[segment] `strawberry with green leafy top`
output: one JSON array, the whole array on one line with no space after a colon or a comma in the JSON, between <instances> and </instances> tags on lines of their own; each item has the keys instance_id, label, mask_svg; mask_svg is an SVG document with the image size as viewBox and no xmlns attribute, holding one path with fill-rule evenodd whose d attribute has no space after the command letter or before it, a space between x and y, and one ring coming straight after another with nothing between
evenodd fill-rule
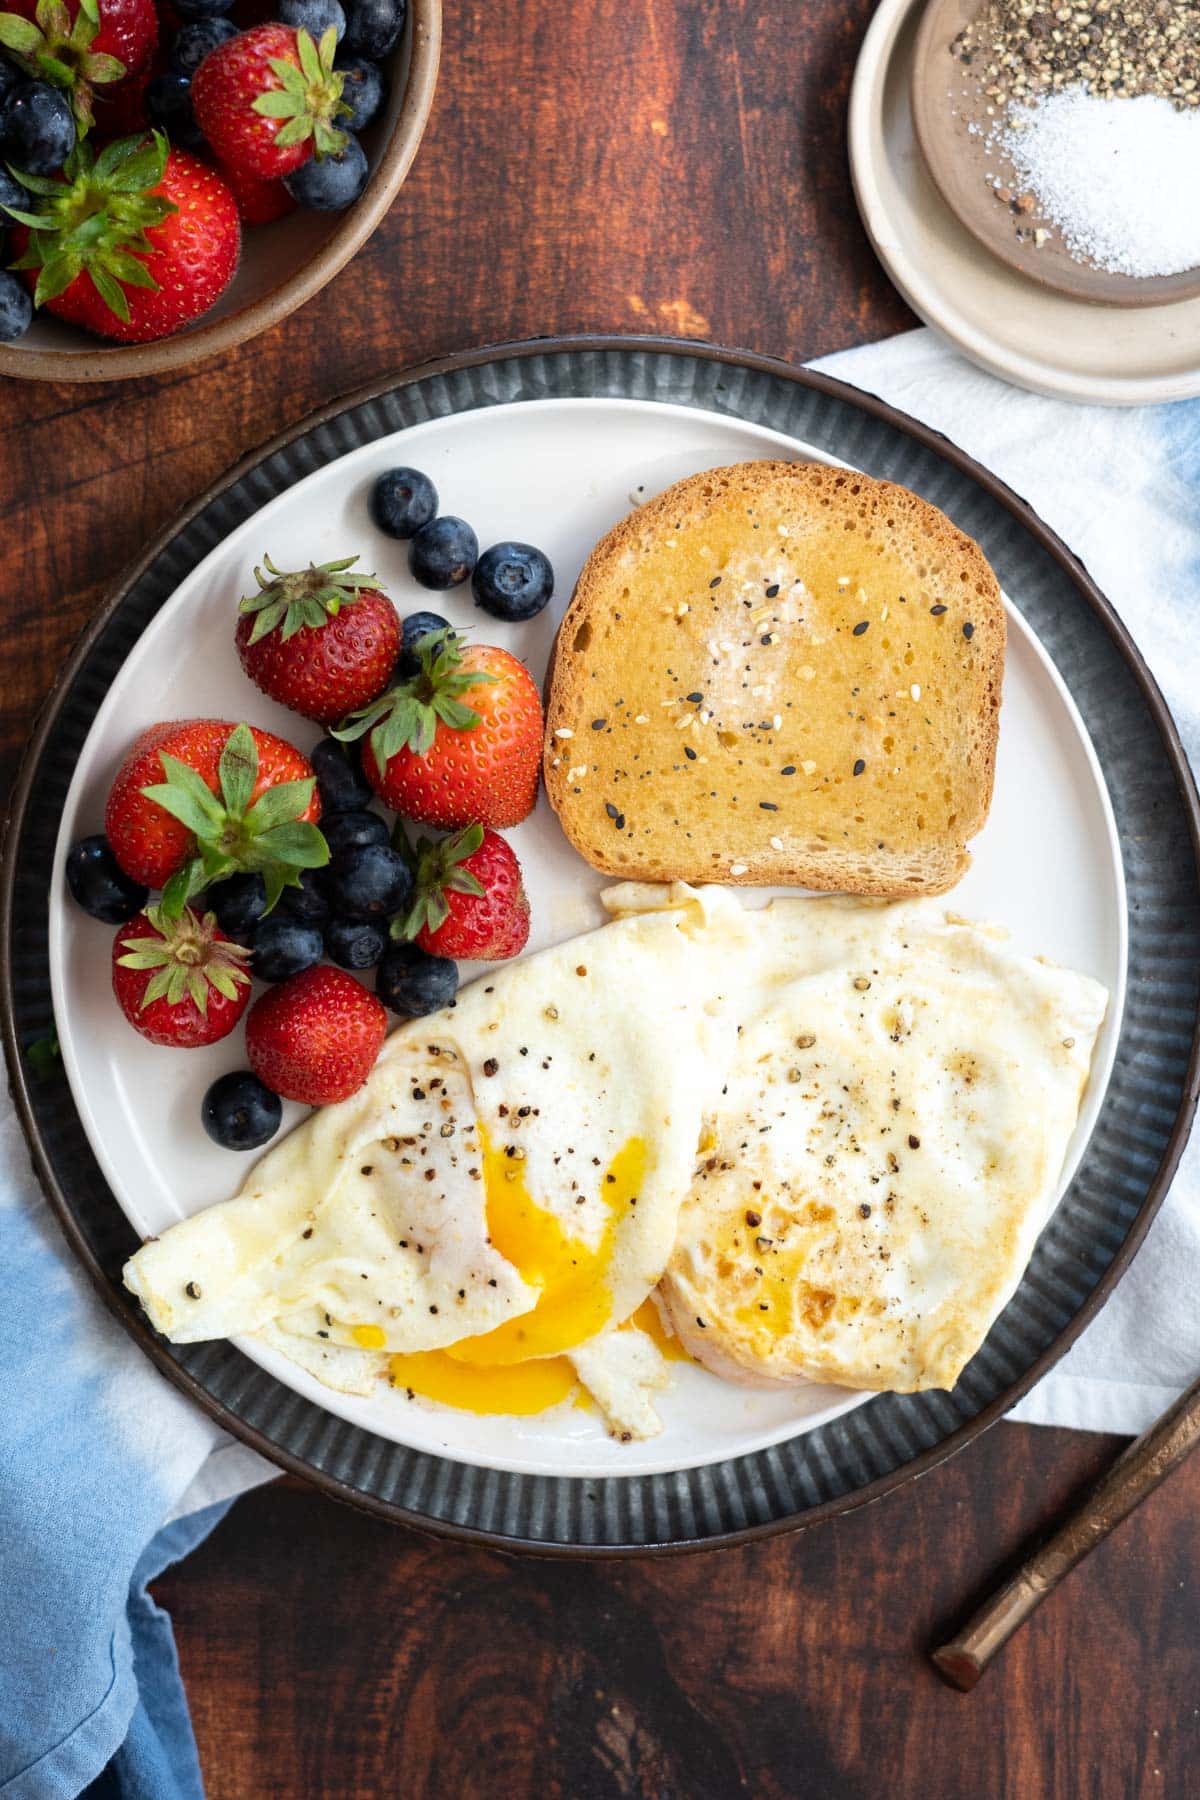
<instances>
[{"instance_id":1,"label":"strawberry with green leafy top","mask_svg":"<svg viewBox=\"0 0 1200 1800\"><path fill-rule=\"evenodd\" d=\"M392 922L392 937L411 940L431 955L459 960L492 960L516 956L525 948L530 928L530 912L518 859L509 844L498 834L477 824L437 844L422 839L416 848L416 895L409 911Z\"/></svg>"},{"instance_id":2,"label":"strawberry with green leafy top","mask_svg":"<svg viewBox=\"0 0 1200 1800\"><path fill-rule=\"evenodd\" d=\"M68 160L62 179L17 173L31 197L28 210L9 208L18 258L12 266L25 272L37 306L104 336L136 343L169 335L208 310L232 280L240 253L240 227L234 199L215 172L185 152L171 148L165 135L157 133L115 141L94 157L89 143L80 144Z\"/></svg>"},{"instance_id":3,"label":"strawberry with green leafy top","mask_svg":"<svg viewBox=\"0 0 1200 1800\"><path fill-rule=\"evenodd\" d=\"M401 624L391 601L379 590L376 576L353 571L354 556L292 573L278 570L269 557L264 557L264 569L255 569L259 592L241 600L235 645L247 676L270 697L308 718L327 725L374 700L387 686L401 648Z\"/></svg>"},{"instance_id":4,"label":"strawberry with green leafy top","mask_svg":"<svg viewBox=\"0 0 1200 1800\"><path fill-rule=\"evenodd\" d=\"M523 663L497 645L465 645L453 631L437 631L419 639L414 647L418 671L354 714L332 734L346 742L366 735L362 765L371 785L388 806L406 818L452 831L477 822L497 828L518 824L535 806L544 719L537 686Z\"/></svg>"},{"instance_id":5,"label":"strawberry with green leafy top","mask_svg":"<svg viewBox=\"0 0 1200 1800\"><path fill-rule=\"evenodd\" d=\"M285 887L299 887L302 869L323 867L329 860L328 847L316 824L321 809L311 764L284 740L256 728L213 720L191 720L159 725L142 734L121 767L108 798L104 826L117 861L129 876L163 892L164 915L178 918L187 899L199 889L238 871L262 874L270 908Z\"/></svg>"},{"instance_id":6,"label":"strawberry with green leafy top","mask_svg":"<svg viewBox=\"0 0 1200 1800\"><path fill-rule=\"evenodd\" d=\"M250 994L250 977L245 966L251 952L225 938L211 913L200 917L190 908L184 908L178 919L170 919L162 907L150 907L117 930L112 952L112 978L114 993L128 1022L141 1034L156 1044L183 1048L200 1047L219 1041L232 1031L245 1010Z\"/></svg>"},{"instance_id":7,"label":"strawberry with green leafy top","mask_svg":"<svg viewBox=\"0 0 1200 1800\"><path fill-rule=\"evenodd\" d=\"M242 32L209 52L192 79L192 98L197 122L220 162L268 180L291 174L315 154L320 157L341 151L348 139L335 121L351 110L342 100L343 76L334 66L336 31L332 25L316 44L309 32L279 23L266 23Z\"/></svg>"},{"instance_id":8,"label":"strawberry with green leafy top","mask_svg":"<svg viewBox=\"0 0 1200 1800\"><path fill-rule=\"evenodd\" d=\"M80 130L86 130L93 122L96 89L109 93L125 78L135 74L147 63L158 41L157 15L152 0L43 0L11 0L0 14L0 45L11 53L30 76L67 92Z\"/></svg>"}]
</instances>

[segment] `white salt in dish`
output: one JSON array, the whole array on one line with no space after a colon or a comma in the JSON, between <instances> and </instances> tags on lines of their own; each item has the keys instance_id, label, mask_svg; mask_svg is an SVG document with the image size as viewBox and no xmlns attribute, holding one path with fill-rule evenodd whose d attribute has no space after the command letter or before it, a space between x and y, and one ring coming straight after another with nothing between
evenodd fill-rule
<instances>
[{"instance_id":1,"label":"white salt in dish","mask_svg":"<svg viewBox=\"0 0 1200 1800\"><path fill-rule=\"evenodd\" d=\"M1181 110L1159 96L1099 98L1080 85L1047 95L1035 104L1012 108L1004 125L991 134L988 141L1007 155L1022 186L1035 196L1042 214L1058 228L1067 249L1076 260L1110 272L1137 278L1177 274L1200 264L1200 108Z\"/></svg>"}]
</instances>

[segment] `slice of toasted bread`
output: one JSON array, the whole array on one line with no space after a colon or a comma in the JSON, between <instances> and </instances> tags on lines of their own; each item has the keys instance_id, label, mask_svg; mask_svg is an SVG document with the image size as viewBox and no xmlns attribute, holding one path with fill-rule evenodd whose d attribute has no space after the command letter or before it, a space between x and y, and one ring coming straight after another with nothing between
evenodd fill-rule
<instances>
[{"instance_id":1,"label":"slice of toasted bread","mask_svg":"<svg viewBox=\"0 0 1200 1800\"><path fill-rule=\"evenodd\" d=\"M826 465L763 461L708 471L679 483L617 525L591 552L558 635L547 686L546 788L567 836L589 863L609 874L647 879L779 884L884 896L942 892L954 885L971 861L965 844L984 824L991 797L1005 641L1004 611L996 578L978 546L936 508L899 486Z\"/></svg>"}]
</instances>

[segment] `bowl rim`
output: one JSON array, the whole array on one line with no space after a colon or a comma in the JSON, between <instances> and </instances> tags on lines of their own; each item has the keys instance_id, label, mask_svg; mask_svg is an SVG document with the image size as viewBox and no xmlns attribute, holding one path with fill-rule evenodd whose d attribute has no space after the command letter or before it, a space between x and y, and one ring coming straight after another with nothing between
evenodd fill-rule
<instances>
[{"instance_id":1,"label":"bowl rim","mask_svg":"<svg viewBox=\"0 0 1200 1800\"><path fill-rule=\"evenodd\" d=\"M403 101L392 133L362 195L315 255L268 292L234 312L190 330L148 343L110 346L98 339L80 351L24 349L19 343L0 346L0 377L50 382L95 382L187 370L224 351L232 350L283 321L327 285L366 242L390 208L412 165L427 126L435 91L442 41L442 0L409 0L411 51Z\"/></svg>"},{"instance_id":2,"label":"bowl rim","mask_svg":"<svg viewBox=\"0 0 1200 1800\"><path fill-rule=\"evenodd\" d=\"M212 1394L176 1359L139 1310L109 1277L77 1220L39 1129L13 999L12 933L18 886L17 846L34 795L42 754L77 674L137 579L204 508L278 450L346 411L434 375L458 374L497 362L573 352L643 351L691 358L780 379L850 403L908 436L973 480L1029 533L1075 587L1106 631L1137 684L1159 732L1187 819L1192 860L1200 866L1200 794L1179 731L1153 673L1120 616L1074 552L1019 493L943 434L874 394L829 373L752 350L650 334L570 334L500 343L434 356L403 366L314 409L249 452L164 524L153 540L116 574L96 612L63 662L29 730L0 837L0 1029L11 1090L36 1176L68 1244L109 1312L167 1379L236 1440L256 1450L277 1469L358 1510L434 1538L551 1560L584 1562L704 1554L803 1531L879 1501L948 1460L989 1429L1057 1363L1108 1299L1140 1248L1175 1175L1200 1103L1200 1015L1195 1022L1179 1104L1157 1168L1148 1181L1144 1198L1112 1260L1073 1317L1015 1381L966 1422L884 1475L843 1495L757 1525L732 1529L704 1538L596 1545L507 1536L492 1529L440 1520L369 1492L283 1446Z\"/></svg>"}]
</instances>

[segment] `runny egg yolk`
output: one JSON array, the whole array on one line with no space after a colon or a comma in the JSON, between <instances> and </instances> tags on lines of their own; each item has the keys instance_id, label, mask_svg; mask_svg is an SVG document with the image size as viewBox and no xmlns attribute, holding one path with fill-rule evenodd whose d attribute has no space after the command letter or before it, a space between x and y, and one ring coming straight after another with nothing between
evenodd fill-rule
<instances>
[{"instance_id":1,"label":"runny egg yolk","mask_svg":"<svg viewBox=\"0 0 1200 1800\"><path fill-rule=\"evenodd\" d=\"M480 1125L488 1230L492 1245L540 1295L533 1309L483 1334L462 1340L446 1352L456 1361L485 1366L522 1364L526 1359L559 1355L599 1333L610 1321L612 1297L606 1278L620 1223L638 1197L647 1167L646 1144L640 1137L631 1137L614 1157L599 1186L608 1219L596 1246L568 1237L556 1216L537 1204L527 1187L523 1162L494 1149Z\"/></svg>"},{"instance_id":2,"label":"runny egg yolk","mask_svg":"<svg viewBox=\"0 0 1200 1800\"><path fill-rule=\"evenodd\" d=\"M578 1380L573 1367L565 1357L553 1357L511 1365L492 1367L467 1365L443 1351L397 1354L388 1359L392 1384L456 1408L479 1414L530 1415L540 1413L568 1398Z\"/></svg>"},{"instance_id":3,"label":"runny egg yolk","mask_svg":"<svg viewBox=\"0 0 1200 1800\"><path fill-rule=\"evenodd\" d=\"M613 1159L599 1186L608 1217L597 1246L567 1236L555 1215L538 1205L529 1192L523 1162L493 1148L480 1124L487 1222L491 1243L541 1295L531 1311L487 1332L437 1351L392 1355L388 1363L392 1384L462 1410L483 1414L533 1415L566 1400L578 1383L575 1369L562 1353L596 1334L610 1322L611 1292L605 1280L620 1223L639 1196L648 1161L644 1140L631 1137ZM685 1355L676 1340L668 1338L648 1300L632 1318L650 1332L668 1357ZM354 1339L365 1348L379 1348L385 1335L379 1326L356 1326Z\"/></svg>"}]
</instances>

